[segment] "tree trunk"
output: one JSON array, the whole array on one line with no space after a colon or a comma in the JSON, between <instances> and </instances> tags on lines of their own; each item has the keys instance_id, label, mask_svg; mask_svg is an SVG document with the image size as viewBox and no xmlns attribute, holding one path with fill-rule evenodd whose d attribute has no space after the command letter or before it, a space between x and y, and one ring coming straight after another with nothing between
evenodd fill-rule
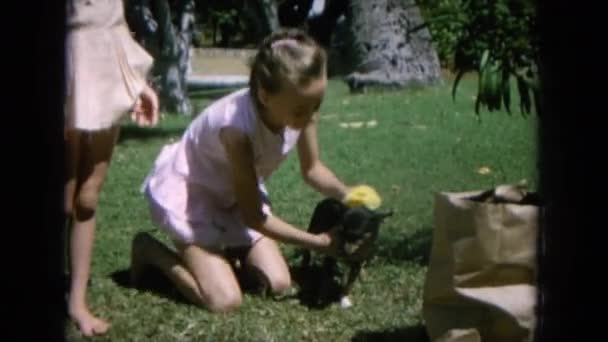
<instances>
[{"instance_id":1,"label":"tree trunk","mask_svg":"<svg viewBox=\"0 0 608 342\"><path fill-rule=\"evenodd\" d=\"M431 36L422 19L421 13L413 0L351 0L346 12L346 20L343 44L337 52L339 60L343 61L342 69L351 73L344 78L352 92L364 91L367 87L379 87L402 88L433 85L441 80L439 59L432 45Z\"/></svg>"},{"instance_id":2,"label":"tree trunk","mask_svg":"<svg viewBox=\"0 0 608 342\"><path fill-rule=\"evenodd\" d=\"M268 32L272 32L277 30L279 28L279 24L277 10L277 6L276 1L272 0L261 0L261 4L263 16Z\"/></svg>"},{"instance_id":3,"label":"tree trunk","mask_svg":"<svg viewBox=\"0 0 608 342\"><path fill-rule=\"evenodd\" d=\"M180 56L181 57L179 62L181 75L184 75L184 79L191 73L192 49L196 27L195 22L195 0L191 0L189 1L183 1L182 6L184 7L180 9L179 35L180 37L179 42L180 46L179 48L182 53Z\"/></svg>"},{"instance_id":4,"label":"tree trunk","mask_svg":"<svg viewBox=\"0 0 608 342\"><path fill-rule=\"evenodd\" d=\"M154 83L159 96L161 110L188 115L192 115L192 106L187 95L187 75L190 63L191 53L190 49L194 27L194 0L182 0L178 2L177 15L175 25L172 19L171 9L167 0L154 0L151 4L150 0L136 0L130 2L128 9L131 26L136 33L136 37L148 52L154 57L155 61L153 69Z\"/></svg>"},{"instance_id":5,"label":"tree trunk","mask_svg":"<svg viewBox=\"0 0 608 342\"><path fill-rule=\"evenodd\" d=\"M279 28L279 21L276 1L272 0L246 0L241 13L242 19L250 23L248 26L254 29L247 33L248 35L246 41L251 41L260 42L269 34Z\"/></svg>"},{"instance_id":6,"label":"tree trunk","mask_svg":"<svg viewBox=\"0 0 608 342\"><path fill-rule=\"evenodd\" d=\"M132 0L127 2L126 3L126 18L130 27L130 29L134 31L136 40L153 56L159 56L159 47L158 24L156 20L149 0Z\"/></svg>"}]
</instances>

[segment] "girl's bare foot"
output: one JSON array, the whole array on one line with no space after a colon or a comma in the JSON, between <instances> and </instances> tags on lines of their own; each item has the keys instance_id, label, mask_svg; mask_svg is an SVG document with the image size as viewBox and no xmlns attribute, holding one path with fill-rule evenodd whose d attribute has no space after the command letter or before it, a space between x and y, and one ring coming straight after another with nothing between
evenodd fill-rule
<instances>
[{"instance_id":1,"label":"girl's bare foot","mask_svg":"<svg viewBox=\"0 0 608 342\"><path fill-rule=\"evenodd\" d=\"M77 326L79 330L83 335L88 337L105 334L110 327L109 323L94 316L92 314L87 308L74 309L70 308L70 315L71 319Z\"/></svg>"}]
</instances>

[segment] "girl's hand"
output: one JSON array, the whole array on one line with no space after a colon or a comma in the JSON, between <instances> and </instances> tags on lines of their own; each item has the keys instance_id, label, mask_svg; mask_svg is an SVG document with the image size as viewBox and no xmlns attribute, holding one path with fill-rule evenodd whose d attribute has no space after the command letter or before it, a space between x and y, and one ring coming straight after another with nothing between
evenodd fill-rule
<instances>
[{"instance_id":1,"label":"girl's hand","mask_svg":"<svg viewBox=\"0 0 608 342\"><path fill-rule=\"evenodd\" d=\"M316 235L319 240L319 246L317 249L318 251L329 255L337 258L342 256L341 243L338 233L339 227L337 227L327 232L321 233Z\"/></svg>"},{"instance_id":2,"label":"girl's hand","mask_svg":"<svg viewBox=\"0 0 608 342\"><path fill-rule=\"evenodd\" d=\"M144 127L151 126L157 126L159 114L158 109L158 98L156 94L152 88L148 85L146 85L143 90L139 97L136 101L135 105L131 113L131 120L140 126Z\"/></svg>"}]
</instances>

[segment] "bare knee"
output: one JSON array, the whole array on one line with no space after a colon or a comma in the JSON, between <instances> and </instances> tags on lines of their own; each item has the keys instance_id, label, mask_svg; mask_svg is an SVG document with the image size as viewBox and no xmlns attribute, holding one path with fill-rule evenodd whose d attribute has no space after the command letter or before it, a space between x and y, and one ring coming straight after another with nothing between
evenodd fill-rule
<instances>
[{"instance_id":1,"label":"bare knee","mask_svg":"<svg viewBox=\"0 0 608 342\"><path fill-rule=\"evenodd\" d=\"M99 195L101 184L96 182L88 182L83 184L77 193L73 205L66 209L66 212L69 208L69 212L75 214L78 220L86 220L92 217L95 213L97 207Z\"/></svg>"},{"instance_id":2,"label":"bare knee","mask_svg":"<svg viewBox=\"0 0 608 342\"><path fill-rule=\"evenodd\" d=\"M268 280L269 286L273 294L280 294L288 290L292 286L290 274L286 273L286 274L281 273L281 274L272 275Z\"/></svg>"},{"instance_id":3,"label":"bare knee","mask_svg":"<svg viewBox=\"0 0 608 342\"><path fill-rule=\"evenodd\" d=\"M258 279L262 283L266 289L270 290L271 293L276 294L281 294L287 290L291 287L291 280L290 276L288 272L275 272L269 273L265 272L253 266L250 270Z\"/></svg>"},{"instance_id":4,"label":"bare knee","mask_svg":"<svg viewBox=\"0 0 608 342\"><path fill-rule=\"evenodd\" d=\"M206 308L212 312L217 313L224 313L233 311L242 305L242 295L240 291L230 290L221 290L208 296L208 298L201 298L201 302Z\"/></svg>"}]
</instances>

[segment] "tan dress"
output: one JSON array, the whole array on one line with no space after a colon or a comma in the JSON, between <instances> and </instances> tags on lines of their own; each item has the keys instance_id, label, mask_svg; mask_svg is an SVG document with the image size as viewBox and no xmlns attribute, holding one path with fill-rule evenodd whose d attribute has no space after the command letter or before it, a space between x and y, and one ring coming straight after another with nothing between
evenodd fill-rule
<instances>
[{"instance_id":1,"label":"tan dress","mask_svg":"<svg viewBox=\"0 0 608 342\"><path fill-rule=\"evenodd\" d=\"M145 85L147 75L154 60L132 37L125 20L123 0L68 0L67 66L66 126L88 131L105 129L115 125L132 107Z\"/></svg>"}]
</instances>

